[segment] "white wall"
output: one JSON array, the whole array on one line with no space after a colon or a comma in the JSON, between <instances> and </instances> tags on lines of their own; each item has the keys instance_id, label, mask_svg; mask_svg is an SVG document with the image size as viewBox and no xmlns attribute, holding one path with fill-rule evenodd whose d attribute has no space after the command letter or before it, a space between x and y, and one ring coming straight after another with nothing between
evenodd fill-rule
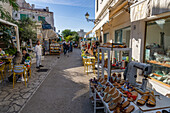
<instances>
[{"instance_id":1,"label":"white wall","mask_svg":"<svg viewBox=\"0 0 170 113\"><path fill-rule=\"evenodd\" d=\"M18 11L13 12L13 18L16 20L20 20L20 14L28 14L30 18L32 18L34 22L35 21L38 21L38 16L42 16L46 18L45 19L50 25L51 23L51 25L54 29L54 20L53 13L48 12L44 12L35 10L30 10L32 9L28 10L30 9L21 9ZM34 14L35 18L34 20L33 18L32 17ZM17 13L17 17L15 16Z\"/></svg>"},{"instance_id":2,"label":"white wall","mask_svg":"<svg viewBox=\"0 0 170 113\"><path fill-rule=\"evenodd\" d=\"M145 21L141 21L143 20L140 21L136 21L131 24L131 36L130 43L130 47L132 47L132 58L137 61L139 62L143 62L144 50L144 45L145 29Z\"/></svg>"},{"instance_id":3,"label":"white wall","mask_svg":"<svg viewBox=\"0 0 170 113\"><path fill-rule=\"evenodd\" d=\"M0 0L0 3L5 10L10 13L11 17L12 15L12 6L11 8L10 4L6 3L2 3Z\"/></svg>"}]
</instances>

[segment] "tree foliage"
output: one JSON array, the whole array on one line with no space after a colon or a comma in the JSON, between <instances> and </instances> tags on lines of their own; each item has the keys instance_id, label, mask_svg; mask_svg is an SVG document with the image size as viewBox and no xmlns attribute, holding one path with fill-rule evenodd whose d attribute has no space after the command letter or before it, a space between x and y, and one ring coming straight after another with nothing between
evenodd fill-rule
<instances>
[{"instance_id":1,"label":"tree foliage","mask_svg":"<svg viewBox=\"0 0 170 113\"><path fill-rule=\"evenodd\" d=\"M62 30L62 35L66 41L78 41L79 40L79 36L77 32L76 31L72 31L68 29L67 29L63 31Z\"/></svg>"},{"instance_id":2,"label":"tree foliage","mask_svg":"<svg viewBox=\"0 0 170 113\"><path fill-rule=\"evenodd\" d=\"M8 20L12 20L12 18L9 12L5 10L2 6L2 4L0 4L0 18ZM19 6L16 2L15 0L0 0L2 3L7 3L14 8L12 9L14 10L18 10Z\"/></svg>"},{"instance_id":3,"label":"tree foliage","mask_svg":"<svg viewBox=\"0 0 170 113\"><path fill-rule=\"evenodd\" d=\"M19 29L19 32L20 42L24 41L25 42L29 42L29 39L33 39L31 40L35 41L37 37L36 30L36 22L33 21L29 18L24 18L26 19L19 20L18 22L14 22L18 25Z\"/></svg>"}]
</instances>

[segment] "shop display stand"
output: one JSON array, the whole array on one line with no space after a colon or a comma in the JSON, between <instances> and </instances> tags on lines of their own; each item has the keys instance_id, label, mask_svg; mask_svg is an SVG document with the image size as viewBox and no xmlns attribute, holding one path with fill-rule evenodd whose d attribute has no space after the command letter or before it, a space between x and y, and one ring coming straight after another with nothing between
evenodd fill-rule
<instances>
[{"instance_id":1,"label":"shop display stand","mask_svg":"<svg viewBox=\"0 0 170 113\"><path fill-rule=\"evenodd\" d=\"M59 45L50 45L50 53L51 55L54 54L60 55L61 51L61 46Z\"/></svg>"},{"instance_id":2,"label":"shop display stand","mask_svg":"<svg viewBox=\"0 0 170 113\"><path fill-rule=\"evenodd\" d=\"M122 59L122 52L125 51L129 51L129 63L131 61L132 57L132 49L130 48L113 48L99 47L98 49L98 53L100 52L101 49L102 55L102 67L101 65L102 69L101 67L102 71L102 77L104 77L104 72L105 70L110 77L111 73L118 72L118 73L123 72L126 70L124 69L117 69L111 70L111 64L110 66L111 57L112 55L110 54L114 54L112 53L116 51L119 52L119 58L118 58L120 62ZM107 68L104 67L104 55L106 51L108 53L107 57L108 59ZM98 79L100 75L99 70L100 72L99 68L100 67L98 67ZM100 60L99 58L99 54L98 55L98 65L99 66Z\"/></svg>"},{"instance_id":3,"label":"shop display stand","mask_svg":"<svg viewBox=\"0 0 170 113\"><path fill-rule=\"evenodd\" d=\"M111 73L118 72L120 73L125 71L125 69L118 69L110 70L111 68L110 64L111 58L111 56L112 52L116 51L119 52L119 58L117 59L122 60L122 52L125 51L129 51L129 61L131 61L131 59L132 49L130 48L110 48L102 47L98 47L98 66L97 64L98 68L97 66L98 72L98 79L100 75L101 72L103 78L104 76L104 71L106 71L109 76ZM107 113L112 113L108 108L108 104L103 101L103 97L101 96L100 95L98 91L97 93L96 89L94 93L91 92L91 87L90 89L90 93L91 97L93 94L94 102L94 113L96 113L97 108L98 109L103 109L104 107L104 111ZM104 66L104 60L106 55L105 52L107 52L108 66L106 69ZM97 107L96 104L97 101L101 101L104 105L103 107ZM102 60L100 64L100 61L100 49L102 54ZM96 94L99 95L100 99L98 99L96 98Z\"/></svg>"},{"instance_id":4,"label":"shop display stand","mask_svg":"<svg viewBox=\"0 0 170 113\"><path fill-rule=\"evenodd\" d=\"M136 100L136 101L132 102L130 102L130 105L133 105L135 108L132 113L156 113L157 111L168 110L166 111L170 112L170 99L166 97L155 91L154 92L155 96L156 94L156 106L154 107L147 107L146 105L142 106L138 106L136 103L139 98L140 100L141 96L140 94L139 94ZM122 51L129 51L129 61L131 61L131 53L132 55L131 51L133 51L129 48L109 48L99 47L98 50L98 54L100 49L101 49L102 55L102 65L101 67L103 68L99 68L100 59L99 58L99 53L98 56L98 79L100 75L100 69L102 72L102 76L104 79L104 71L107 71L108 75L108 78L109 78L112 72L123 72L125 71L120 69L116 70L109 70L111 69L110 66L111 52L114 51L119 51L120 53L121 54ZM95 88L93 93L91 90L91 83L90 85L90 96L93 96L94 100L93 102L94 104L94 113L96 113L96 110L99 109L104 109L105 113L113 113L113 111L110 111L109 108L108 103L107 103L103 101L103 97L100 95L100 91L99 93ZM108 51L106 52L108 52L108 68L105 68L104 65L104 52ZM99 101L102 102L104 106L100 107L99 106L98 108L96 103ZM108 79L108 83L110 83L110 85L114 87L110 82L109 79ZM122 56L120 55L119 55L119 59L120 61ZM100 98L96 98L96 95L100 96L98 97ZM147 90L151 91L152 90L147 88ZM125 98L126 101L127 99L128 98L123 97L124 98ZM118 89L119 93L121 93L123 92L120 92Z\"/></svg>"}]
</instances>

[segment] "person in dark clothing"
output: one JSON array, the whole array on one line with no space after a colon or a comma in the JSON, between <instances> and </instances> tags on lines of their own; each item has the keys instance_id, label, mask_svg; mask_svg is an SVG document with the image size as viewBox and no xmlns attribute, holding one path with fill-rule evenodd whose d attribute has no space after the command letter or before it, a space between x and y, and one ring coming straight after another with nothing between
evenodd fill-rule
<instances>
[{"instance_id":1,"label":"person in dark clothing","mask_svg":"<svg viewBox=\"0 0 170 113\"><path fill-rule=\"evenodd\" d=\"M65 41L65 39L62 44L63 46L64 55L66 55L67 52L69 48Z\"/></svg>"},{"instance_id":2,"label":"person in dark clothing","mask_svg":"<svg viewBox=\"0 0 170 113\"><path fill-rule=\"evenodd\" d=\"M71 40L69 43L69 51L72 52L73 50L73 45Z\"/></svg>"},{"instance_id":3,"label":"person in dark clothing","mask_svg":"<svg viewBox=\"0 0 170 113\"><path fill-rule=\"evenodd\" d=\"M22 63L20 64L24 64L25 60L29 57L31 56L27 53L26 49L23 49L22 52L23 56L22 59Z\"/></svg>"}]
</instances>

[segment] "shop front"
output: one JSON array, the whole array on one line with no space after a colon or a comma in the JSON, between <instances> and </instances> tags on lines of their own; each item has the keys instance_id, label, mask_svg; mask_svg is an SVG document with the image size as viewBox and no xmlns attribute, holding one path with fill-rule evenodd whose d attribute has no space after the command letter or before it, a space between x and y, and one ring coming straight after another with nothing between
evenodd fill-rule
<instances>
[{"instance_id":1,"label":"shop front","mask_svg":"<svg viewBox=\"0 0 170 113\"><path fill-rule=\"evenodd\" d=\"M157 89L166 89L162 91L165 94L169 94L170 92L169 90L170 86L170 42L170 31L169 33L170 25L170 17L164 18L153 20L146 22L146 29L145 48L145 54L144 61L147 63L151 64L153 67L153 73L150 75L151 79L151 83L157 87ZM161 86L163 87L160 87Z\"/></svg>"},{"instance_id":2,"label":"shop front","mask_svg":"<svg viewBox=\"0 0 170 113\"><path fill-rule=\"evenodd\" d=\"M149 75L149 82L153 89L164 95L169 96L170 94L170 42L169 44L170 38L170 31L169 33L170 25L170 7L166 5L170 2L166 1L164 3L159 0L153 1L155 0L144 0L140 2L131 6L131 36L132 56L136 61L141 62L148 63L152 65L153 67L152 72L153 73ZM141 74L140 71L139 74ZM140 78L139 81L141 80Z\"/></svg>"}]
</instances>

